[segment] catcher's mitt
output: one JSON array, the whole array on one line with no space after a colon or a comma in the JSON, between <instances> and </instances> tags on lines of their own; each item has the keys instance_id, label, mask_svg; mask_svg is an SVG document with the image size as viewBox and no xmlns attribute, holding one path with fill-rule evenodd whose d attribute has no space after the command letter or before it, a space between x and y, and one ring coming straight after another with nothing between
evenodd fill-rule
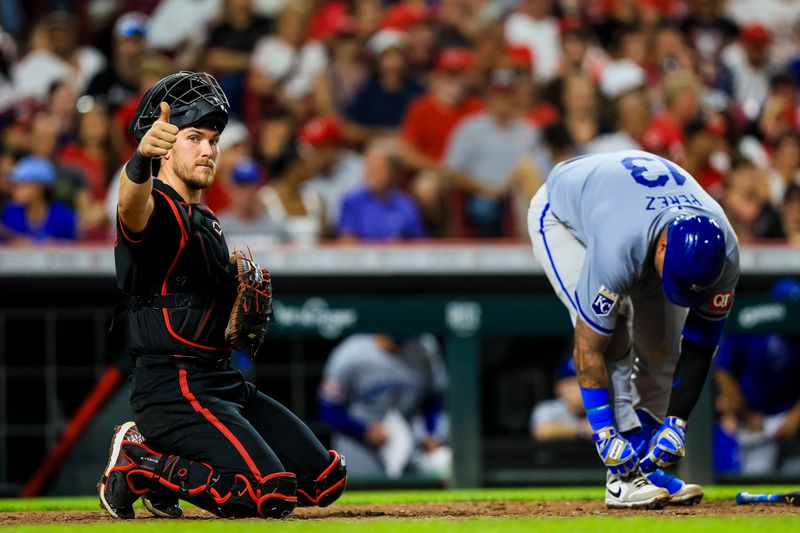
<instances>
[{"instance_id":1,"label":"catcher's mitt","mask_svg":"<svg viewBox=\"0 0 800 533\"><path fill-rule=\"evenodd\" d=\"M270 274L267 268L261 267L252 261L252 257L247 257L242 251L237 249L230 255L230 263L237 285L237 292L229 320L225 332L226 341L236 350L247 351L252 358L264 339L269 329L272 317L272 290Z\"/></svg>"}]
</instances>

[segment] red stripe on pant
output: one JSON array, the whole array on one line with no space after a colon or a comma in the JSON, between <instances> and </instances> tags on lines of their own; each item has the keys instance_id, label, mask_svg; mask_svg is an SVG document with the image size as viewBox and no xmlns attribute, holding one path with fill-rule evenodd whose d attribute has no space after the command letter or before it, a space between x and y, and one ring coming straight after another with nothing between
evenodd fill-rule
<instances>
[{"instance_id":1,"label":"red stripe on pant","mask_svg":"<svg viewBox=\"0 0 800 533\"><path fill-rule=\"evenodd\" d=\"M186 369L179 369L179 375L180 385L183 396L189 401L196 412L200 414L220 431L234 446L244 460L254 477L261 482L262 476L257 466L245 448L235 435L211 412L200 404L189 388Z\"/></svg>"}]
</instances>

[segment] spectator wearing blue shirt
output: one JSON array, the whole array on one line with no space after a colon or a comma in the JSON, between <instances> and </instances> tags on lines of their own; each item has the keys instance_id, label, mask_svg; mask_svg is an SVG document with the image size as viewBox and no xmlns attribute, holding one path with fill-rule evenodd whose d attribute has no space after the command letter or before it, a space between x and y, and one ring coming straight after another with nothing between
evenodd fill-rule
<instances>
[{"instance_id":1,"label":"spectator wearing blue shirt","mask_svg":"<svg viewBox=\"0 0 800 533\"><path fill-rule=\"evenodd\" d=\"M347 122L347 135L351 141L362 142L380 135L396 135L403 121L407 107L418 96L424 92L424 88L416 82L408 77L408 64L405 56L406 34L397 30L385 29L376 33L367 43L367 48L376 60L376 71L374 76L363 84L345 111Z\"/></svg>"},{"instance_id":2,"label":"spectator wearing blue shirt","mask_svg":"<svg viewBox=\"0 0 800 533\"><path fill-rule=\"evenodd\" d=\"M56 170L52 163L43 157L28 156L21 159L12 170L10 175L11 189L11 200L0 212L0 240L15 241L75 240L77 236L77 219L75 211L67 206L49 199L50 190L56 180Z\"/></svg>"},{"instance_id":3,"label":"spectator wearing blue shirt","mask_svg":"<svg viewBox=\"0 0 800 533\"><path fill-rule=\"evenodd\" d=\"M714 361L714 376L719 392L716 402L720 415L720 429L715 440L720 447L715 453L718 470L736 471L748 475L771 473L781 462L781 442L797 437L800 427L800 388L797 383L800 372L800 338L781 334L735 334L724 338ZM778 282L769 293L774 300L800 300L800 281L788 278ZM800 463L800 458L789 461ZM788 470L785 460L783 469Z\"/></svg>"},{"instance_id":4,"label":"spectator wearing blue shirt","mask_svg":"<svg viewBox=\"0 0 800 533\"><path fill-rule=\"evenodd\" d=\"M364 184L343 199L338 227L341 240L346 242L363 241L381 241L425 238L423 222L419 210L411 196L394 187L394 171L390 150L385 141L376 141L369 145L365 153L364 172Z\"/></svg>"}]
</instances>

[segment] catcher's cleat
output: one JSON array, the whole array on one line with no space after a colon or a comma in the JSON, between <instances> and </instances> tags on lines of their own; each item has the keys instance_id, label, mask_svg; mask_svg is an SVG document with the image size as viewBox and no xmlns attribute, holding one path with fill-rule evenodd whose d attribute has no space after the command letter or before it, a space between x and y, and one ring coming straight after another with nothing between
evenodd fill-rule
<instances>
[{"instance_id":1,"label":"catcher's cleat","mask_svg":"<svg viewBox=\"0 0 800 533\"><path fill-rule=\"evenodd\" d=\"M122 519L131 519L135 517L133 504L140 496L133 492L126 481L124 469L129 466L130 462L128 458L120 452L124 441L139 442L143 441L143 437L136 427L134 421L130 421L116 427L112 439L109 451L109 460L106 468L98 484L98 492L101 505L112 517Z\"/></svg>"},{"instance_id":2,"label":"catcher's cleat","mask_svg":"<svg viewBox=\"0 0 800 533\"><path fill-rule=\"evenodd\" d=\"M646 475L646 477L652 484L665 489L669 492L670 498L668 504L675 505L690 506L699 503L703 497L703 490L701 486L696 484L688 484L679 478L670 474L663 470L659 469Z\"/></svg>"},{"instance_id":3,"label":"catcher's cleat","mask_svg":"<svg viewBox=\"0 0 800 533\"><path fill-rule=\"evenodd\" d=\"M159 518L181 518L183 515L183 510L180 504L180 500L176 497L172 495L156 491L152 491L142 496L142 500L145 507L150 513Z\"/></svg>"},{"instance_id":4,"label":"catcher's cleat","mask_svg":"<svg viewBox=\"0 0 800 533\"><path fill-rule=\"evenodd\" d=\"M605 503L608 508L628 508L659 509L668 503L670 498L669 493L666 489L657 487L651 483L643 476L637 472L625 478L616 477L607 472Z\"/></svg>"}]
</instances>

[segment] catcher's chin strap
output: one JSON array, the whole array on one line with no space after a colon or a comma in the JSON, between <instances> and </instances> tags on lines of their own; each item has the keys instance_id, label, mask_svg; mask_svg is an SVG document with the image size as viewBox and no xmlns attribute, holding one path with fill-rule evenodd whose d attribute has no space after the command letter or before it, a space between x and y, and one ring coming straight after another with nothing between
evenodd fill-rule
<instances>
[{"instance_id":1,"label":"catcher's chin strap","mask_svg":"<svg viewBox=\"0 0 800 533\"><path fill-rule=\"evenodd\" d=\"M345 458L333 450L328 450L332 462L316 479L298 482L297 495L298 505L302 507L314 506L325 507L337 500L342 494L346 487L347 475Z\"/></svg>"},{"instance_id":2,"label":"catcher's chin strap","mask_svg":"<svg viewBox=\"0 0 800 533\"><path fill-rule=\"evenodd\" d=\"M132 491L137 494L143 494L157 487L176 494L181 498L221 517L244 518L248 517L281 518L290 513L297 505L297 481L294 473L284 472L274 473L259 480L240 474L221 476L209 464L192 461L175 455L160 454L142 443L125 442L121 451L129 461L127 465L114 468L125 473L125 480Z\"/></svg>"}]
</instances>

